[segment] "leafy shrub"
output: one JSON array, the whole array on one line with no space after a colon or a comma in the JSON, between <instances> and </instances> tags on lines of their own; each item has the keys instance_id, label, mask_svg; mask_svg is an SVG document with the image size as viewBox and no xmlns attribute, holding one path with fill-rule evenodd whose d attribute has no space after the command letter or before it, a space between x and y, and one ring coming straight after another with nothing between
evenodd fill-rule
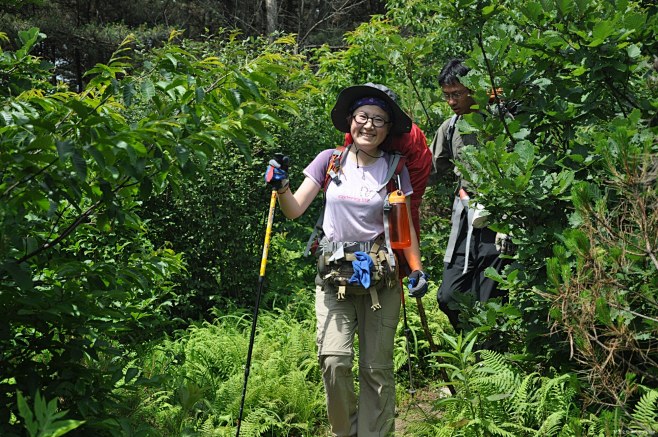
<instances>
[{"instance_id":1,"label":"leafy shrub","mask_svg":"<svg viewBox=\"0 0 658 437\"><path fill-rule=\"evenodd\" d=\"M84 93L74 93L51 86L44 79L48 69L29 53L43 36L34 28L22 34L23 47L15 53L0 53L8 93L1 94L0 131L2 145L0 192L2 207L0 218L0 307L7 316L0 341L0 390L3 394L0 411L2 433L15 432L22 424L9 422L18 415L15 392L19 391L32 398L39 389L47 399L57 399L73 418L86 420L79 433L93 428L121 434L121 400L108 396L118 383L135 384L134 375L123 368L140 344L171 328L166 309L177 303L170 280L183 271L182 257L164 245L153 246L140 210L143 200L170 187L174 193L206 168L215 153L230 144L245 146L251 136L271 142L267 126L282 124L274 109L263 104L267 88L276 88L276 77L286 70L275 65L276 54L262 53L243 71L227 69L213 57L199 57L175 44L177 33L172 34L168 46L155 50L144 64L144 70L131 74L128 54L132 38L127 38L106 66L100 64L87 73L90 81ZM273 100L278 111L294 110L283 98Z\"/></svg>"}]
</instances>

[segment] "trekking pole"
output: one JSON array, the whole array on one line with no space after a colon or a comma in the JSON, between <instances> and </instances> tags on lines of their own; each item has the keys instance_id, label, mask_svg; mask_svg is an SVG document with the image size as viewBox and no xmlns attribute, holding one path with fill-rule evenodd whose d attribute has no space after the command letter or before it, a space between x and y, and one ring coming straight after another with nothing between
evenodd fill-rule
<instances>
[{"instance_id":1,"label":"trekking pole","mask_svg":"<svg viewBox=\"0 0 658 437\"><path fill-rule=\"evenodd\" d=\"M407 317L404 289L402 282L400 279L401 291L401 297L403 312L403 316L404 330L406 341L406 347L408 359L408 365L409 383L410 387L408 391L411 395L413 399L415 391L413 380L411 360L410 343L409 337L411 332L408 324Z\"/></svg>"},{"instance_id":2,"label":"trekking pole","mask_svg":"<svg viewBox=\"0 0 658 437\"><path fill-rule=\"evenodd\" d=\"M418 310L421 321L421 325L428 340L431 353L437 353L439 349L433 339L427 320L427 318L421 298L417 298L416 301L418 306ZM441 366L439 372L446 384L449 380L446 370ZM448 385L448 389L453 396L457 393L452 385ZM441 364L441 361L437 356L437 362Z\"/></svg>"},{"instance_id":3,"label":"trekking pole","mask_svg":"<svg viewBox=\"0 0 658 437\"><path fill-rule=\"evenodd\" d=\"M277 196L277 191L273 188L271 196L266 231L262 256L261 261L258 285L257 297L253 315L249 344L244 376L244 381L238 419L237 424L236 437L239 437L241 424L242 419L247 387L255 335L260 302L264 281L268 253L273 219Z\"/></svg>"}]
</instances>

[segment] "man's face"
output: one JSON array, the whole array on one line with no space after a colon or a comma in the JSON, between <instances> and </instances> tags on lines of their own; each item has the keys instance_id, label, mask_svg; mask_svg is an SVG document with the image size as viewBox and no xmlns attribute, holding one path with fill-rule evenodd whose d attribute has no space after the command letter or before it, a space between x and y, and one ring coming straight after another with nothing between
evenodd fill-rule
<instances>
[{"instance_id":1,"label":"man's face","mask_svg":"<svg viewBox=\"0 0 658 437\"><path fill-rule=\"evenodd\" d=\"M442 88L444 98L456 115L462 115L470 113L474 111L471 106L475 105L475 100L471 97L470 92L465 86L458 82L453 84L445 84Z\"/></svg>"}]
</instances>

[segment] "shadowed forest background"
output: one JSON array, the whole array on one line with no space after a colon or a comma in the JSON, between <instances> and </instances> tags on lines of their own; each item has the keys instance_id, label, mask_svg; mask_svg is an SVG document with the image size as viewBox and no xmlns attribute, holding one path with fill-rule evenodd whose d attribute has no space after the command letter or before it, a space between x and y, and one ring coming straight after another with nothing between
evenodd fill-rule
<instances>
[{"instance_id":1,"label":"shadowed forest background","mask_svg":"<svg viewBox=\"0 0 658 437\"><path fill-rule=\"evenodd\" d=\"M277 151L291 156L291 185L301 184L303 167L320 151L343 143L328 114L343 87L372 80L397 91L402 106L431 140L440 123L451 115L436 78L446 60L460 56L473 70L464 80L487 117L468 115L460 129L478 134L481 146L468 151L465 174L492 215L494 230L511 233L518 248L514 261L498 279L510 302L463 302L465 333L455 333L435 303L449 227L452 180L427 188L422 211L421 248L431 290L421 303L407 298L408 333L400 322L395 357L401 436L649 436L658 434L658 74L657 9L653 2L626 0L417 1L147 1L11 0L0 5L0 310L7 322L0 324L0 433L4 436L230 436L235 434L270 193L262 178L266 163ZM320 207L319 199L299 221L275 217L241 436L327 436L324 395L315 353L314 260L301 256ZM411 387L431 399L421 412ZM491 89L503 91L490 103ZM500 115L513 110L513 121Z\"/></svg>"}]
</instances>

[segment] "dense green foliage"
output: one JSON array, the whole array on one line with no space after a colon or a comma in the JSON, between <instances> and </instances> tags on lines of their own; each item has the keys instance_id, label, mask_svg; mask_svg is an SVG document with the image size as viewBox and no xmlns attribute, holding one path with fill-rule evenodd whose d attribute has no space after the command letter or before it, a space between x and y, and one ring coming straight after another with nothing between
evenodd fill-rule
<instances>
[{"instance_id":1,"label":"dense green foliage","mask_svg":"<svg viewBox=\"0 0 658 437\"><path fill-rule=\"evenodd\" d=\"M13 40L19 32L36 26L49 37L34 47L34 52L54 63L53 75L64 81L77 90L83 90L88 80L84 73L98 63L105 63L128 33L135 34L140 49L149 50L166 44L171 27L180 30L188 40L203 41L221 34L227 37L232 33L239 33L245 37L256 37L275 31L281 34L291 34L298 46L303 47L325 44L341 45L344 32L369 19L370 15L384 12L385 2L378 0L361 0L357 3L338 0L267 0L218 1L214 0L92 0L77 1L62 0L3 0L0 4L0 29L11 37L8 46L18 50L20 43ZM264 4L276 5L273 11Z\"/></svg>"},{"instance_id":2,"label":"dense green foliage","mask_svg":"<svg viewBox=\"0 0 658 437\"><path fill-rule=\"evenodd\" d=\"M649 435L658 431L658 303L658 74L653 56L657 49L658 17L646 3L627 1L390 1L387 12L345 35L345 51L324 47L300 55L294 37L241 39L235 34L194 42L173 31L163 46L152 50L132 36L124 36L111 58L86 72L86 88L78 93L51 82L53 65L31 54L44 37L37 29L22 30L17 50L0 51L0 309L8 321L0 326L0 430L3 435L188 435L231 435L237 417L249 323L248 310L254 300L268 192L261 178L265 163L276 150L291 155L293 187L302 181L301 170L318 151L343 142L326 117L337 92L346 85L371 81L385 83L399 93L403 105L429 137L448 113L434 79L446 59L460 55L474 69L465 80L483 112L468 116L459 128L479 134L481 147L468 151L468 164L460 169L477 188L498 230L511 232L518 249L514 262L498 280L510 293L509 303L470 304L463 314L471 334L449 336L443 315L431 303L440 277L451 186L430 187L423 213L423 255L433 282L427 305L433 339L421 329L417 305L407 302L416 383L427 383L445 369L456 394L436 404L440 416L414 428L417 435ZM316 435L324 430L322 393L313 344L312 261L300 257L316 213L311 211L294 223L277 216L243 427L245 435ZM400 336L394 357L401 385L406 384L406 344ZM514 119L503 117L504 107L514 108ZM500 90L490 103L489 90Z\"/></svg>"},{"instance_id":3,"label":"dense green foliage","mask_svg":"<svg viewBox=\"0 0 658 437\"><path fill-rule=\"evenodd\" d=\"M109 394L118 381L131 382L136 375L124 366L135 346L154 337L153 333L172 328L167 309L176 303L175 295L170 294L172 275L183 272L181 256L164 245L156 247L147 239L145 224L137 212L144 199L168 189L179 194L185 180L201 175L217 150L222 150L228 140L243 147L254 138L274 141L264 126L282 123L276 112L295 109L276 87L276 76L289 70L278 62L295 60L266 51L242 65L242 70L224 64L217 57L193 55L178 44L151 53L140 73L131 76L125 56L130 39L106 65L99 65L88 74L92 77L85 92L79 94L52 87L44 80L47 69L27 53L42 36L35 29L22 33L24 48L14 53L2 52L3 71L13 73L6 80L2 117L2 159L2 250L0 307L8 319L2 334L2 421L10 424L17 389L30 395L40 388L48 400L58 396L73 415L85 417L88 424L102 421L118 400ZM24 62L35 67L23 70ZM268 93L268 85L277 95Z\"/></svg>"},{"instance_id":4,"label":"dense green foliage","mask_svg":"<svg viewBox=\"0 0 658 437\"><path fill-rule=\"evenodd\" d=\"M250 319L234 315L218 315L214 323L194 324L176 340L165 341L144 358L146 376L153 377L166 374L168 379L135 397L135 419L160 429L160 435L192 435L196 430L205 435L230 435L234 433L233 425L238 415L243 383L242 367L249 340L244 334L250 326ZM264 312L259 319L261 327L255 346L253 376L245 402L248 413L243 420L242 427L244 435L258 435L267 431L283 435L310 431L324 411L324 399L318 367L313 352L315 340L312 319L296 320L294 306L274 312Z\"/></svg>"}]
</instances>

